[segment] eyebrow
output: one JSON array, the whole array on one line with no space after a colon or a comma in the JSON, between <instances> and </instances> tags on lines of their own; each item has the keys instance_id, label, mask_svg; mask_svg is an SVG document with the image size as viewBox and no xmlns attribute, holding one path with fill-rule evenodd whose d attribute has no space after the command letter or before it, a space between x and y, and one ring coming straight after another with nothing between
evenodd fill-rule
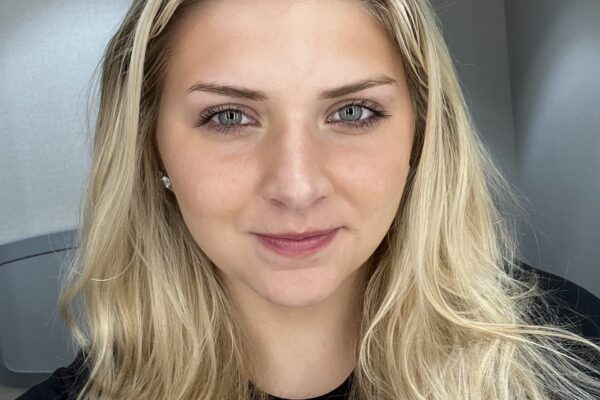
<instances>
[{"instance_id":1,"label":"eyebrow","mask_svg":"<svg viewBox=\"0 0 600 400\"><path fill-rule=\"evenodd\" d=\"M231 86L213 83L198 82L189 88L187 92L201 91L250 100L265 101L270 99L265 92L259 91L237 86ZM396 84L397 81L386 75L380 75L380 76L359 81L323 91L319 96L319 99L324 100L337 98L349 94L364 90L371 87L388 84Z\"/></svg>"}]
</instances>

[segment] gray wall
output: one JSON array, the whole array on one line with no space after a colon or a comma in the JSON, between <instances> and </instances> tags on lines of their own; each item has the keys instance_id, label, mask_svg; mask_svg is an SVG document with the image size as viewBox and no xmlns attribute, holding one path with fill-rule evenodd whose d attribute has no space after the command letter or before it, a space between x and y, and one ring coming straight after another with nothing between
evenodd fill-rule
<instances>
[{"instance_id":1,"label":"gray wall","mask_svg":"<svg viewBox=\"0 0 600 400\"><path fill-rule=\"evenodd\" d=\"M86 107L87 85L109 37L115 30L129 3L125 0L96 1L92 0L1 0L0 8L0 188L0 245L41 234L71 229L76 226L84 179L89 166L89 154L86 133Z\"/></svg>"},{"instance_id":2,"label":"gray wall","mask_svg":"<svg viewBox=\"0 0 600 400\"><path fill-rule=\"evenodd\" d=\"M492 0L431 0L444 26L444 32L479 134L492 151L499 165L522 197L529 217L519 225L521 251L529 264L569 279L600 297L600 2L596 0L508 0L504 2Z\"/></svg>"},{"instance_id":3,"label":"gray wall","mask_svg":"<svg viewBox=\"0 0 600 400\"><path fill-rule=\"evenodd\" d=\"M523 191L530 201L531 220L535 229L524 226L523 250L530 262L560 276L564 276L600 297L600 0L506 0L506 7L513 111L517 137L517 153L519 176Z\"/></svg>"},{"instance_id":4,"label":"gray wall","mask_svg":"<svg viewBox=\"0 0 600 400\"><path fill-rule=\"evenodd\" d=\"M503 2L495 0L431 0L432 4L443 25L444 36L449 47L468 104L471 110L478 133L486 145L491 148L495 160L514 186L518 186L518 176L515 137L512 112L506 26Z\"/></svg>"}]
</instances>

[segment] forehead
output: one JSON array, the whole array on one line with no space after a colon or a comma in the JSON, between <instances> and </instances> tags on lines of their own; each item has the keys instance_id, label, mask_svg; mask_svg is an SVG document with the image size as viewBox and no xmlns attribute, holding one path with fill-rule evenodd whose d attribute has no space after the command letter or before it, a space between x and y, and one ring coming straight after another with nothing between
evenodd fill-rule
<instances>
[{"instance_id":1,"label":"forehead","mask_svg":"<svg viewBox=\"0 0 600 400\"><path fill-rule=\"evenodd\" d=\"M184 16L175 39L175 51L168 63L167 75L181 84L192 84L194 80L205 77L232 82L232 77L244 82L250 81L268 90L276 90L276 84L295 86L300 89L299 83L309 86L312 79L322 87L323 81L344 83L350 80L384 73L391 76L402 76L401 57L396 47L382 28L369 15L357 0L220 0L203 2Z\"/></svg>"}]
</instances>

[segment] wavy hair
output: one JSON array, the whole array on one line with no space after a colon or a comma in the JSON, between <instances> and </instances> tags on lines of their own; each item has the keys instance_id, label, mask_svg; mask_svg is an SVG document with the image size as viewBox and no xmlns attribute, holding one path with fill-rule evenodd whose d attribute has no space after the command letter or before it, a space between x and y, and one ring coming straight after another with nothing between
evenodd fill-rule
<instances>
[{"instance_id":1,"label":"wavy hair","mask_svg":"<svg viewBox=\"0 0 600 400\"><path fill-rule=\"evenodd\" d=\"M600 355L600 346L556 324L533 300L545 298L534 277L523 280L515 278L524 271L519 262L513 215L522 213L519 199L482 144L470 116L435 13L427 0L358 0L368 14L384 28L402 56L416 117L410 172L397 213L385 237L368 260L368 280L360 298L361 312L350 398L365 400L410 399L593 399L600 394L599 371L571 348L573 343L584 346L586 352ZM186 227L174 195L159 184L158 173L162 166L154 136L165 67L174 48L174 39L181 21L201 0L134 0L117 32L112 37L101 60L100 99L93 140L91 168L80 213L80 227L76 242L77 250L62 284L59 308L84 356L89 375L77 399L265 399L267 395L252 385L253 373L248 357L249 341L216 273L216 266L200 249Z\"/></svg>"}]
</instances>

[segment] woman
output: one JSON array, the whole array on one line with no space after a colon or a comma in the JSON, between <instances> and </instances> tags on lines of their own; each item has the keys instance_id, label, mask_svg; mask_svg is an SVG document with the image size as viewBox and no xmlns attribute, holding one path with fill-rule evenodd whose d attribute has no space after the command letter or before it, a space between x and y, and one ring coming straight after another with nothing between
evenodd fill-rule
<instances>
[{"instance_id":1,"label":"woman","mask_svg":"<svg viewBox=\"0 0 600 400\"><path fill-rule=\"evenodd\" d=\"M338 394L350 399L592 399L600 393L600 384L584 355L564 343L580 344L587 354L600 354L600 347L578 334L553 326L545 311L534 302L540 292L517 261L515 235L500 208L511 189L476 136L449 56L430 6L425 0L237 1L136 0L107 48L102 67L100 111L95 134L92 169L82 219L80 252L68 277L60 305L81 350L76 369L85 363L88 378L77 383L78 399L195 399L324 398ZM86 304L81 326L70 316L70 307L80 295Z\"/></svg>"}]
</instances>

